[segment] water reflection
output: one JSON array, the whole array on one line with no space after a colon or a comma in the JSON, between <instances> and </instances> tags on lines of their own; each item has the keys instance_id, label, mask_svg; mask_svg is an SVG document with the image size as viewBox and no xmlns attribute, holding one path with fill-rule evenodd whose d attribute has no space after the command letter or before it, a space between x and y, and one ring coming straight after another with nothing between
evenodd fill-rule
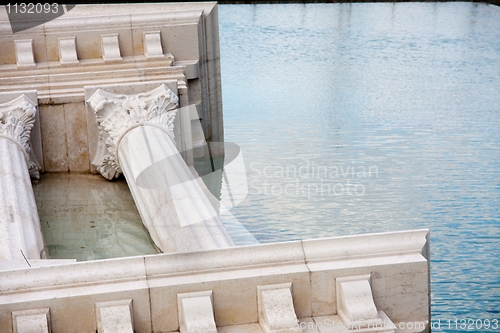
<instances>
[{"instance_id":1,"label":"water reflection","mask_svg":"<svg viewBox=\"0 0 500 333\"><path fill-rule=\"evenodd\" d=\"M55 259L75 259L81 261L159 253L158 252L142 222L125 180L110 182L98 175L90 175L62 174L48 174L42 175L39 181L33 184L43 234L50 258Z\"/></svg>"},{"instance_id":2,"label":"water reflection","mask_svg":"<svg viewBox=\"0 0 500 333\"><path fill-rule=\"evenodd\" d=\"M232 212L260 242L267 242L426 227L431 229L432 263L432 310L434 319L475 318L495 318L500 308L500 259L498 247L500 216L500 112L500 8L491 4L451 3L386 3L255 5L219 6L225 133L226 141L238 143L245 156L250 195ZM378 167L378 177L359 178L348 174L337 177L314 177L311 169L301 176L287 177L267 171L312 165L320 166ZM324 182L346 186L348 182L363 184L365 191L363 195L345 191L325 192ZM292 191L299 186L305 186L304 191Z\"/></svg>"}]
</instances>

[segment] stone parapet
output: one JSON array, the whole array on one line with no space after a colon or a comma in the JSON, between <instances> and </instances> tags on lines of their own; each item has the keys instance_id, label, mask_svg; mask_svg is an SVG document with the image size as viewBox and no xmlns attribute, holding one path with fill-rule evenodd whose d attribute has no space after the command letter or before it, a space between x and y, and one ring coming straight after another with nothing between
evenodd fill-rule
<instances>
[{"instance_id":1,"label":"stone parapet","mask_svg":"<svg viewBox=\"0 0 500 333\"><path fill-rule=\"evenodd\" d=\"M218 331L223 333L240 332L268 332L282 328L298 331L292 323L294 314L298 320L298 327L306 332L394 332L394 328L411 323L415 331L429 331L429 234L427 229L389 233L363 235L250 246L198 252L155 255L96 261L0 272L0 327L7 328L6 333L11 333L12 322L11 311L50 308L52 332L96 332L95 303L131 299L133 306L133 320L124 317L124 322L133 322L135 332L175 332L199 310L203 315L203 322L185 326L193 328L210 324L210 310ZM339 297L335 285L360 277L369 276L359 306L372 302L385 326L348 329L347 325L338 314ZM186 293L198 293L187 296L200 298L200 303L179 304L179 299L186 299ZM353 307L352 299L341 306ZM180 315L179 306L189 312ZM259 292L270 291L259 297ZM370 304L366 311L373 310Z\"/></svg>"}]
</instances>

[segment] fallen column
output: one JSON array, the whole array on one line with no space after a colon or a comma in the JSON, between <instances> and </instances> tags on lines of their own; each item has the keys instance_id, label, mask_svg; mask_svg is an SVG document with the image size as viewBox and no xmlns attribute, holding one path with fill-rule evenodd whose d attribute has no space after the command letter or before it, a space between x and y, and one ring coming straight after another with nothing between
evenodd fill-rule
<instances>
[{"instance_id":1,"label":"fallen column","mask_svg":"<svg viewBox=\"0 0 500 333\"><path fill-rule=\"evenodd\" d=\"M221 222L215 209L200 186L175 146L173 130L173 125L178 105L178 96L163 84L157 88L147 93L135 95L121 95L111 93L98 89L87 101L94 111L98 122L100 141L100 161L94 161L98 171L106 178L111 180L123 173L126 179L142 219L156 245L164 252L178 252L204 250L233 246L234 243Z\"/></svg>"},{"instance_id":2,"label":"fallen column","mask_svg":"<svg viewBox=\"0 0 500 333\"><path fill-rule=\"evenodd\" d=\"M35 122L37 104L23 94L22 95L9 102L0 104L0 260L14 260L39 259L45 256L43 238L35 200L30 178L30 173L35 177L39 176L36 162L30 158L31 149L30 140L31 130Z\"/></svg>"}]
</instances>

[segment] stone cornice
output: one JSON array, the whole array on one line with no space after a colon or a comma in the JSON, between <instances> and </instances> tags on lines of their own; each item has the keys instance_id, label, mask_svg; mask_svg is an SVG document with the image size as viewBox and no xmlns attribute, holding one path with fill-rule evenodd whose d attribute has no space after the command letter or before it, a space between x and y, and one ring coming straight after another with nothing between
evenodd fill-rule
<instances>
[{"instance_id":1,"label":"stone cornice","mask_svg":"<svg viewBox=\"0 0 500 333\"><path fill-rule=\"evenodd\" d=\"M99 129L100 151L105 151L98 157L97 170L107 179L112 179L118 177L122 172L118 161L117 148L122 138L133 128L146 125L159 127L174 139L173 125L178 105L178 96L163 83L157 88L148 92L134 95L115 94L98 89L87 101L95 113Z\"/></svg>"},{"instance_id":2,"label":"stone cornice","mask_svg":"<svg viewBox=\"0 0 500 333\"><path fill-rule=\"evenodd\" d=\"M64 263L56 267L40 267L10 272L0 270L0 277L4 283L0 287L0 299L7 294L23 292L28 288L32 291L41 291L47 289L57 289L70 288L76 285L83 286L90 286L127 281L145 280L146 276L152 279L161 279L181 277L196 280L198 274L206 274L216 276L224 275L228 278L259 275L259 270L269 270L273 272L296 271L318 271L326 262L330 269L341 267L372 267L378 261L390 264L408 261L423 262L428 261L429 229L414 230L367 234L254 245L195 252L163 254L70 263ZM59 279L55 282L50 271L57 271ZM234 271L245 271L245 274L235 275ZM345 244L349 244L349 251L342 248ZM312 262L318 265L311 267ZM37 280L31 275L37 275Z\"/></svg>"},{"instance_id":3,"label":"stone cornice","mask_svg":"<svg viewBox=\"0 0 500 333\"><path fill-rule=\"evenodd\" d=\"M187 79L184 73L187 69L197 70L198 62L186 65L172 66L169 60L149 61L153 63L145 66L146 62L137 62L124 57L123 63L105 65L102 60L97 60L95 65L89 61L81 61L79 65L65 68L55 66L28 70L24 75L16 69L11 71L0 71L0 92L6 92L10 91L9 87L15 86L17 90L24 90L37 89L39 104L61 104L78 101L84 101L84 87L107 85L118 82L131 84L144 81L160 81L177 80L179 87L186 86ZM159 64L155 68L153 64Z\"/></svg>"},{"instance_id":4,"label":"stone cornice","mask_svg":"<svg viewBox=\"0 0 500 333\"><path fill-rule=\"evenodd\" d=\"M31 152L30 135L35 122L35 118L37 107L37 103L34 102L24 94L6 103L0 104L0 137L6 138L17 144L24 154L26 159L28 169L31 177L39 179L39 170L40 168L37 162L31 158Z\"/></svg>"}]
</instances>

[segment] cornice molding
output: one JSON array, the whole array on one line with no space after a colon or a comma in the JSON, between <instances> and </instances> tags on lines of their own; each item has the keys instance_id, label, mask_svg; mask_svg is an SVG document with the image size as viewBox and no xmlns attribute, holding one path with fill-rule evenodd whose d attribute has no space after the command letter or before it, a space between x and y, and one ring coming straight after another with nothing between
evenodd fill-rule
<instances>
[{"instance_id":1,"label":"cornice molding","mask_svg":"<svg viewBox=\"0 0 500 333\"><path fill-rule=\"evenodd\" d=\"M119 177L122 172L118 159L117 149L122 138L131 130L139 126L153 126L158 127L165 131L174 140L173 124L178 106L178 96L163 83L159 87L148 92L134 95L116 94L105 91L99 88L87 101L93 110L96 116L99 133L99 142L98 153L93 162L97 167L98 172L107 179L109 180Z\"/></svg>"},{"instance_id":2,"label":"cornice molding","mask_svg":"<svg viewBox=\"0 0 500 333\"><path fill-rule=\"evenodd\" d=\"M25 157L29 173L32 178L38 179L40 167L36 161L31 156L31 145L30 141L31 131L35 123L36 116L37 104L24 94L23 94L8 102L0 104L0 137L8 139L18 145Z\"/></svg>"}]
</instances>

